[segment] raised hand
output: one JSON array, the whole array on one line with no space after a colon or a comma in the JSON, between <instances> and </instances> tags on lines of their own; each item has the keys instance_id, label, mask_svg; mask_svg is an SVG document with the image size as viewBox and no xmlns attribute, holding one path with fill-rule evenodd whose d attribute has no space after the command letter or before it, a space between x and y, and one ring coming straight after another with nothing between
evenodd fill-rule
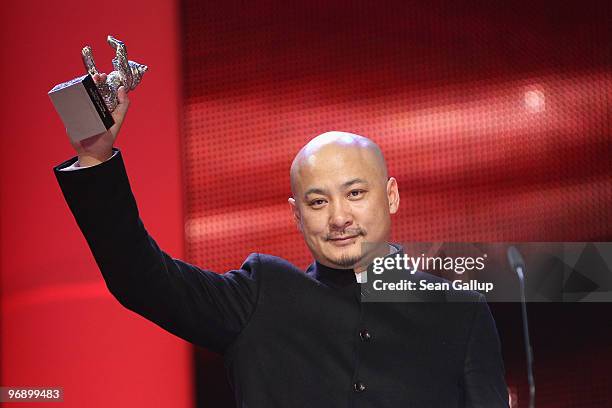
<instances>
[{"instance_id":1,"label":"raised hand","mask_svg":"<svg viewBox=\"0 0 612 408\"><path fill-rule=\"evenodd\" d=\"M115 124L107 131L77 142L72 142L72 146L76 151L79 158L79 165L83 167L99 164L112 156L112 148L126 115L130 102L125 88L122 85L118 90L118 105L112 113ZM106 82L107 76L105 73L97 73L93 75L93 79L97 84Z\"/></svg>"}]
</instances>

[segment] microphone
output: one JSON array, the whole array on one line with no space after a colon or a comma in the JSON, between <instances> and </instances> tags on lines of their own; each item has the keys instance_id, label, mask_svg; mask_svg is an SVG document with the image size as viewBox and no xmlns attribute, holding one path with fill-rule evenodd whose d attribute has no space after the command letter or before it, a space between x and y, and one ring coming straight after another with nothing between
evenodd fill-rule
<instances>
[{"instance_id":1,"label":"microphone","mask_svg":"<svg viewBox=\"0 0 612 408\"><path fill-rule=\"evenodd\" d=\"M524 280L524 273L525 265L522 256L518 250L513 246L509 247L507 252L508 260L512 268L517 274L522 284Z\"/></svg>"},{"instance_id":2,"label":"microphone","mask_svg":"<svg viewBox=\"0 0 612 408\"><path fill-rule=\"evenodd\" d=\"M525 263L521 254L514 246L510 246L507 251L507 257L512 270L518 275L520 286L523 330L523 332L527 363L527 369L530 401L529 402L529 408L535 408L535 384L532 367L533 363L533 354L530 342L528 327L527 310L526 305L524 280L525 274Z\"/></svg>"}]
</instances>

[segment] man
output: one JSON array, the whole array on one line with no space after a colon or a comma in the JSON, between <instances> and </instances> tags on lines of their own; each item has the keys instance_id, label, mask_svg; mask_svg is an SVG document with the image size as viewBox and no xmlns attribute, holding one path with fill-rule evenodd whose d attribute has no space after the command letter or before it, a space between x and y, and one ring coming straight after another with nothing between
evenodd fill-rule
<instances>
[{"instance_id":1,"label":"man","mask_svg":"<svg viewBox=\"0 0 612 408\"><path fill-rule=\"evenodd\" d=\"M118 106L113 115L117 124L107 132L73 145L79 155L55 167L55 174L70 208L89 245L111 293L124 305L179 337L222 354L239 407L508 407L498 335L484 297L470 291L461 302L424 302L382 303L362 301L359 279L367 263L375 257L403 250L398 245L388 244L391 224L390 216L398 210L399 194L396 179L388 177L383 155L373 142L361 136L336 132L324 134L312 140L297 155L291 167L292 198L288 199L296 222L315 260L305 273L279 257L251 253L240 269L220 275L175 259L161 250L142 225L119 150L112 147L129 105L126 93L120 88ZM365 251L366 243L383 243ZM96 81L104 80L104 74L93 76Z\"/></svg>"}]
</instances>

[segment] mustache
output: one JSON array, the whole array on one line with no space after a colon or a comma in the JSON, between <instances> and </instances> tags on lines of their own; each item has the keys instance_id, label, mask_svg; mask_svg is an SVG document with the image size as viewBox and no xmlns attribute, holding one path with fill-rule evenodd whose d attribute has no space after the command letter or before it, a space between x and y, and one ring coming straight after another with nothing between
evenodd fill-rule
<instances>
[{"instance_id":1,"label":"mustache","mask_svg":"<svg viewBox=\"0 0 612 408\"><path fill-rule=\"evenodd\" d=\"M326 235L325 238L327 240L337 239L342 238L363 235L361 236L366 236L366 232L363 228L359 227L355 227L351 228L347 228L341 231L337 232L331 232Z\"/></svg>"}]
</instances>

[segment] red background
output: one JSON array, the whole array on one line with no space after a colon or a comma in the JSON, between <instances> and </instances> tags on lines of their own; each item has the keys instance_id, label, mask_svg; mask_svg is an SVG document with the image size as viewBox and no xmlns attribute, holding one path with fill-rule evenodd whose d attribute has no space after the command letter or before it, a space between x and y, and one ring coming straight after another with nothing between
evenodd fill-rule
<instances>
[{"instance_id":1,"label":"red background","mask_svg":"<svg viewBox=\"0 0 612 408\"><path fill-rule=\"evenodd\" d=\"M250 252L273 253L304 267L313 261L294 225L288 205L290 161L301 146L317 134L331 130L350 131L370 137L382 146L391 174L397 178L402 199L398 213L393 218L393 237L397 242L424 241L609 241L612 236L612 149L610 127L610 97L612 91L609 2L510 1L391 1L381 2L329 1L290 2L282 1L213 3L187 0L183 4L184 150L186 201L186 250L189 261L220 271L237 267ZM612 404L608 373L612 358L612 325L600 318L612 312L610 304L529 304L539 407L600 407ZM502 340L508 383L521 406L526 406L527 394L520 312L517 304L491 304ZM219 392L224 383L214 375L223 369L215 358L201 349L197 355L198 406L231 399ZM509 267L498 272L511 275Z\"/></svg>"},{"instance_id":2,"label":"red background","mask_svg":"<svg viewBox=\"0 0 612 408\"><path fill-rule=\"evenodd\" d=\"M484 2L480 1L386 2L384 7L377 3L345 1L226 3L222 5L186 0L183 11L184 47L184 118L187 252L192 261L223 270L234 267L251 251L270 252L305 266L312 261L289 215L288 170L294 155L310 138L329 130L349 131L368 136L381 145L391 174L397 178L403 200L393 223L396 241L578 241L603 240L612 236L612 206L609 101L612 90L607 10L603 3L563 4L544 1Z\"/></svg>"},{"instance_id":3,"label":"red background","mask_svg":"<svg viewBox=\"0 0 612 408\"><path fill-rule=\"evenodd\" d=\"M191 346L121 307L108 292L86 244L61 194L51 168L74 155L62 125L46 93L55 85L85 73L80 57L80 49L87 44L92 46L97 65L106 72L112 70L111 62L114 52L106 43L106 36L111 34L126 42L130 58L150 66L141 87L131 94L132 106L117 143L126 156L126 165L146 226L164 249L178 257L183 254L182 211L179 123L180 101L180 53L178 5L162 0L127 2L87 2L79 1L45 2L25 0L3 3L1 16L2 43L1 162L1 289L2 301L1 386L61 386L64 390L64 407L190 407L192 403Z\"/></svg>"},{"instance_id":4,"label":"red background","mask_svg":"<svg viewBox=\"0 0 612 408\"><path fill-rule=\"evenodd\" d=\"M218 271L237 267L250 251L273 253L305 267L311 259L290 218L288 169L294 154L311 137L328 130L345 130L371 137L380 144L402 193L400 211L394 218L395 241L569 241L610 240L612 233L611 145L609 104L612 87L609 32L610 6L605 2L511 2L457 1L361 3L347 1L290 3L272 0L253 3L184 1L180 3L158 1L97 5L71 1L61 3L13 2L4 6L2 17L2 137L0 237L2 314L1 385L62 385L67 406L193 406L192 347L122 308L107 292L94 262L62 198L51 168L74 154L46 93L55 84L82 74L79 51L88 42L100 67L108 72L113 51L103 41L109 33L126 42L132 59L150 66L141 87L131 95L132 105L119 140L144 223L163 249L175 256ZM612 398L604 386L612 357L609 346L610 327L596 318L610 313L609 305L544 305L531 308L540 407L600 407ZM510 383L524 402L524 373L519 314L512 307L493 306L502 339ZM196 363L198 397L212 402L211 387L224 378L217 361L198 351ZM201 360L215 371L203 372Z\"/></svg>"}]
</instances>

